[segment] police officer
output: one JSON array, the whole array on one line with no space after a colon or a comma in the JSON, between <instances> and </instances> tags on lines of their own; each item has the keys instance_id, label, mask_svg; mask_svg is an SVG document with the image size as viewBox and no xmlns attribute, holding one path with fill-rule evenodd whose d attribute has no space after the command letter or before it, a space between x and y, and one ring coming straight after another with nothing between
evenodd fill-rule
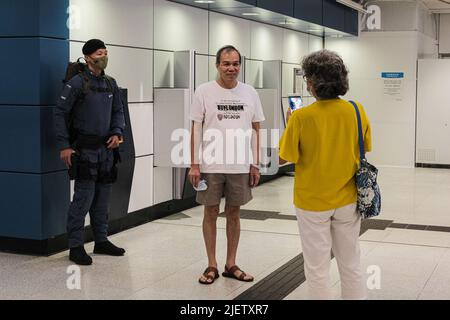
<instances>
[{"instance_id":1,"label":"police officer","mask_svg":"<svg viewBox=\"0 0 450 320\"><path fill-rule=\"evenodd\" d=\"M87 64L87 68L67 82L57 103L55 117L57 141L61 159L68 167L71 178L75 180L75 192L69 209L67 225L70 253L69 259L79 265L92 265L92 259L84 249L84 235L85 215L89 212L95 242L94 253L116 256L124 255L125 250L114 246L107 238L109 204L112 186L117 174L115 155L122 140L122 136L125 125L123 107L119 94L119 90L116 82L113 78L106 76L104 71L108 61L108 53L105 45L101 40L91 39L85 43L82 50Z\"/></svg>"}]
</instances>

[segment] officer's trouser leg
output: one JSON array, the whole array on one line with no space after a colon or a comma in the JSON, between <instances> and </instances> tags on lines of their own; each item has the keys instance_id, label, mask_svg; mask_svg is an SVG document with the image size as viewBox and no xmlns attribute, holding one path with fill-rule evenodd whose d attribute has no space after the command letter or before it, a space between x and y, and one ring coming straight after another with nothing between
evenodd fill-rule
<instances>
[{"instance_id":1,"label":"officer's trouser leg","mask_svg":"<svg viewBox=\"0 0 450 320\"><path fill-rule=\"evenodd\" d=\"M94 196L95 192L95 182L83 180L84 181L75 180L75 184L73 200L71 204L69 209L67 225L67 229L69 240L69 248L72 248L84 245L84 235L85 217L88 211L91 206Z\"/></svg>"},{"instance_id":2,"label":"officer's trouser leg","mask_svg":"<svg viewBox=\"0 0 450 320\"><path fill-rule=\"evenodd\" d=\"M110 199L112 187L112 184L102 183L95 183L95 196L89 211L90 217L91 225L93 229L94 239L96 243L103 242L107 240L108 223L108 219Z\"/></svg>"}]
</instances>

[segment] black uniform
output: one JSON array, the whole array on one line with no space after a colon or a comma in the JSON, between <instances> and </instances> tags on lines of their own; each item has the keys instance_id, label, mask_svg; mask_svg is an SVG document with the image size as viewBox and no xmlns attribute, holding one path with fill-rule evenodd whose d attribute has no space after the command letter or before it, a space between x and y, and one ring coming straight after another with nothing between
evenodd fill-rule
<instances>
[{"instance_id":1,"label":"black uniform","mask_svg":"<svg viewBox=\"0 0 450 320\"><path fill-rule=\"evenodd\" d=\"M112 183L116 177L115 164L113 151L107 148L106 141L113 135L122 136L125 124L123 109L116 80L104 75L97 76L87 69L83 74L79 74L67 82L57 103L55 115L57 142L59 150L71 148L77 152L72 158L71 176L75 179L75 191L68 215L67 231L69 236L69 247L73 248L84 245L84 223L86 214L89 210L95 243L107 241L108 215Z\"/></svg>"}]
</instances>

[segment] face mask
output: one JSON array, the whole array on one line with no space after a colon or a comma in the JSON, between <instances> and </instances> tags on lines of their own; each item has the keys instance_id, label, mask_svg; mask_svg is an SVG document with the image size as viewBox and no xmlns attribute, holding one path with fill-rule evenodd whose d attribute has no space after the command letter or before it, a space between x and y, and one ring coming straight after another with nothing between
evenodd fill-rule
<instances>
[{"instance_id":1,"label":"face mask","mask_svg":"<svg viewBox=\"0 0 450 320\"><path fill-rule=\"evenodd\" d=\"M91 59L93 65L97 68L101 70L102 70L106 69L108 62L108 56L103 56L103 57L96 59Z\"/></svg>"}]
</instances>

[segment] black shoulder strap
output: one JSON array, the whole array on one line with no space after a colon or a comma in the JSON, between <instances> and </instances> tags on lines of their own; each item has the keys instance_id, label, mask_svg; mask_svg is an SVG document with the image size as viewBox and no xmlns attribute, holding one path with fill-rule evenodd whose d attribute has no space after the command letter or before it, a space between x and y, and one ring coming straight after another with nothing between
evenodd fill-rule
<instances>
[{"instance_id":1,"label":"black shoulder strap","mask_svg":"<svg viewBox=\"0 0 450 320\"><path fill-rule=\"evenodd\" d=\"M108 88L113 95L114 93L113 78L105 74L104 77L106 81Z\"/></svg>"},{"instance_id":2,"label":"black shoulder strap","mask_svg":"<svg viewBox=\"0 0 450 320\"><path fill-rule=\"evenodd\" d=\"M83 98L88 93L90 89L89 84L89 79L84 70L82 73L81 71L82 85L82 92Z\"/></svg>"},{"instance_id":3,"label":"black shoulder strap","mask_svg":"<svg viewBox=\"0 0 450 320\"><path fill-rule=\"evenodd\" d=\"M88 82L89 80L86 74L83 74L84 78L83 77L84 86L83 84L84 90L84 94L87 94L88 92L99 93L110 93L114 94L114 87L113 83L114 79L108 76L104 75L103 74L103 79L105 79L107 86L107 88L98 87L92 86L90 86Z\"/></svg>"}]
</instances>

